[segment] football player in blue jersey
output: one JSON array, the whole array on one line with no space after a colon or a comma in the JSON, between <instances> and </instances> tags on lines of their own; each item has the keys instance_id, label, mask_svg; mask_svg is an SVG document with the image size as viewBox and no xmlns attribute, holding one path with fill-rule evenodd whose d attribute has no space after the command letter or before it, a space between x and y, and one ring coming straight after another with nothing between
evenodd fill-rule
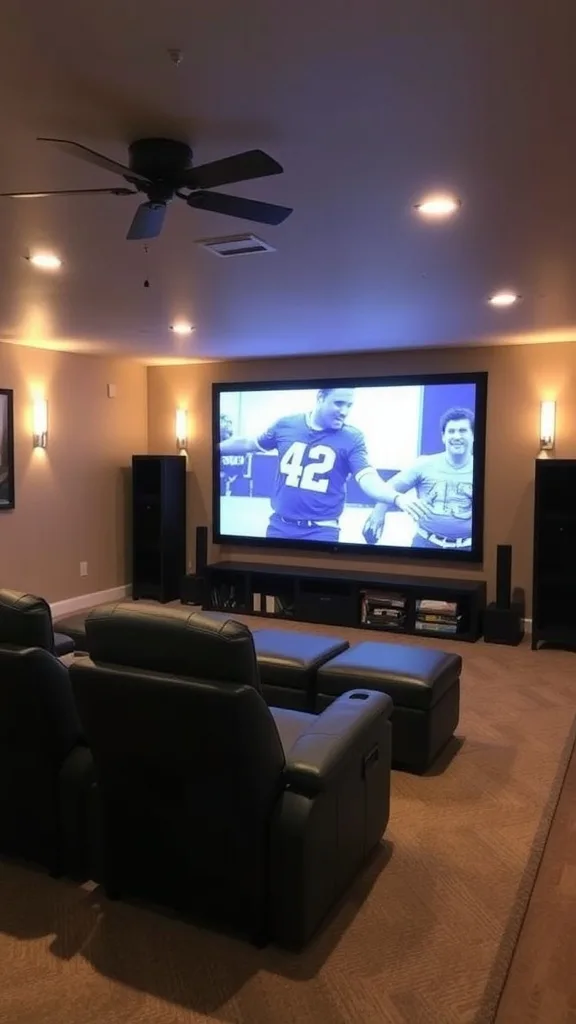
<instances>
[{"instance_id":1,"label":"football player in blue jersey","mask_svg":"<svg viewBox=\"0 0 576 1024\"><path fill-rule=\"evenodd\" d=\"M452 408L445 412L440 421L441 434L444 450L437 454L419 456L413 465L393 476L388 482L397 494L391 504L378 504L367 519L362 533L368 544L377 544L382 534L386 513L393 507L402 509L404 492L415 490L421 510L412 510L417 526L411 547L431 549L470 549L472 540L474 414L470 409Z\"/></svg>"},{"instance_id":2,"label":"football player in blue jersey","mask_svg":"<svg viewBox=\"0 0 576 1024\"><path fill-rule=\"evenodd\" d=\"M283 416L256 438L231 437L220 442L221 456L254 452L278 452L278 462L271 504L273 510L266 532L266 538L338 543L340 533L340 519L345 505L347 480L353 476L364 493L375 502L394 503L416 519L424 510L418 498L400 494L381 479L376 468L371 465L363 432L345 422L354 403L354 388L331 388L318 390L315 407L308 413Z\"/></svg>"}]
</instances>

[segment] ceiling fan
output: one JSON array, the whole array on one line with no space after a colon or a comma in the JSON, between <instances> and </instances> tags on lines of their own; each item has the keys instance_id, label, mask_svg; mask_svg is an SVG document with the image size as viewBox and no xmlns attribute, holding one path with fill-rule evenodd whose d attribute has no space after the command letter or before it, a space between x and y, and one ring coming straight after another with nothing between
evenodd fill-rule
<instances>
[{"instance_id":1,"label":"ceiling fan","mask_svg":"<svg viewBox=\"0 0 576 1024\"><path fill-rule=\"evenodd\" d=\"M279 225L294 211L290 208L221 193L214 193L209 190L220 186L283 173L283 166L261 150L251 150L196 167L193 166L193 150L184 142L154 138L137 140L130 145L128 162L126 166L79 143L62 139L38 138L40 142L48 143L63 152L121 176L131 187L61 190L44 192L0 193L0 197L21 198L39 198L56 195L80 195L111 194L121 196L143 194L147 197L138 208L127 233L127 239L143 241L157 237L162 229L168 203L175 198L183 200L191 207L270 225Z\"/></svg>"}]
</instances>

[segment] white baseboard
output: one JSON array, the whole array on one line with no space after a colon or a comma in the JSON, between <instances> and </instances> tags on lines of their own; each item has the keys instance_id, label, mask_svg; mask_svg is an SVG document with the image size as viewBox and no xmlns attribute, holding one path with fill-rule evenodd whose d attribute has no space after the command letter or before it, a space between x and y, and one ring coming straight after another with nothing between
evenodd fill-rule
<instances>
[{"instance_id":1,"label":"white baseboard","mask_svg":"<svg viewBox=\"0 0 576 1024\"><path fill-rule=\"evenodd\" d=\"M96 605L122 600L129 596L131 592L131 585L125 585L93 593L80 595L75 597L56 602L50 605L53 618L55 619L78 612Z\"/></svg>"}]
</instances>

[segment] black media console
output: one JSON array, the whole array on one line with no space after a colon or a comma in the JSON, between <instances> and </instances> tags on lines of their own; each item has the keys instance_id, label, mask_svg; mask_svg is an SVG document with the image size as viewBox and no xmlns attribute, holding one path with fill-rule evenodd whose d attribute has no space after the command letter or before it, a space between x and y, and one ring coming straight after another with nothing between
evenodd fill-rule
<instances>
[{"instance_id":1,"label":"black media console","mask_svg":"<svg viewBox=\"0 0 576 1024\"><path fill-rule=\"evenodd\" d=\"M483 581L398 575L379 573L314 569L259 563L244 563L227 561L206 566L204 609L300 621L461 640L473 642L481 638L483 614L486 604L486 585Z\"/></svg>"}]
</instances>

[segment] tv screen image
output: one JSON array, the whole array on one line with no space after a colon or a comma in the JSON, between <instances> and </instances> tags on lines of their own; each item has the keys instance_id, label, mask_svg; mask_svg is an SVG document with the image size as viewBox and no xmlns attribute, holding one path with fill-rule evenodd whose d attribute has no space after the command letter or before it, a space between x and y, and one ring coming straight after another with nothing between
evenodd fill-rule
<instances>
[{"instance_id":1,"label":"tv screen image","mask_svg":"<svg viewBox=\"0 0 576 1024\"><path fill-rule=\"evenodd\" d=\"M376 552L470 560L481 560L484 465L486 374L444 377L392 378L367 381L297 382L289 384L214 385L214 540L318 548L371 548Z\"/></svg>"}]
</instances>

